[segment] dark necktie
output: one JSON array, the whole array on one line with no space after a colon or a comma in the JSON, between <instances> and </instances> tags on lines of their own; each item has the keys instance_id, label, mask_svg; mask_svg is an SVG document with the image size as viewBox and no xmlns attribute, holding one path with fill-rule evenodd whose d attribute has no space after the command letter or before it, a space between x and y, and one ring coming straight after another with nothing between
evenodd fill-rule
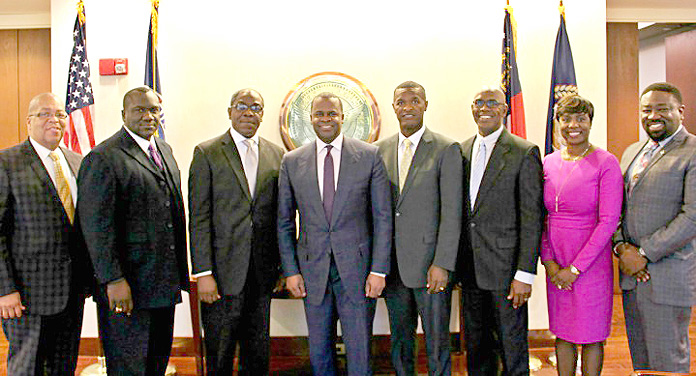
<instances>
[{"instance_id":1,"label":"dark necktie","mask_svg":"<svg viewBox=\"0 0 696 376\"><path fill-rule=\"evenodd\" d=\"M148 149L150 157L155 164L160 170L163 169L163 166L161 158L160 158L159 154L152 145L151 143Z\"/></svg>"},{"instance_id":2,"label":"dark necktie","mask_svg":"<svg viewBox=\"0 0 696 376\"><path fill-rule=\"evenodd\" d=\"M332 210L335 192L334 177L334 165L331 153L333 146L328 144L326 147L326 154L324 162L323 187L323 205L327 221L330 223L331 221Z\"/></svg>"}]
</instances>

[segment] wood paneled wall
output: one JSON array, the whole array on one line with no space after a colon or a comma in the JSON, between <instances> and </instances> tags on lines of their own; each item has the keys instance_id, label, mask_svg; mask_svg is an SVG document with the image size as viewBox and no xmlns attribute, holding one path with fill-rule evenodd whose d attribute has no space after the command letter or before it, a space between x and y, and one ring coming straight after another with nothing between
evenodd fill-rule
<instances>
[{"instance_id":1,"label":"wood paneled wall","mask_svg":"<svg viewBox=\"0 0 696 376\"><path fill-rule=\"evenodd\" d=\"M696 133L696 70L695 66L696 62L696 29L665 38L666 72L666 77L668 81L676 85L681 91L685 108L685 113L684 126L692 133Z\"/></svg>"},{"instance_id":2,"label":"wood paneled wall","mask_svg":"<svg viewBox=\"0 0 696 376\"><path fill-rule=\"evenodd\" d=\"M18 143L27 136L26 125L27 109L30 99L37 94L50 91L51 87L51 68L50 29L21 29L19 30L0 30L0 94L0 148L5 148Z\"/></svg>"},{"instance_id":3,"label":"wood paneled wall","mask_svg":"<svg viewBox=\"0 0 696 376\"><path fill-rule=\"evenodd\" d=\"M620 159L626 147L638 140L639 108L639 83L638 78L639 56L639 39L637 23L607 23L607 145L608 150Z\"/></svg>"}]
</instances>

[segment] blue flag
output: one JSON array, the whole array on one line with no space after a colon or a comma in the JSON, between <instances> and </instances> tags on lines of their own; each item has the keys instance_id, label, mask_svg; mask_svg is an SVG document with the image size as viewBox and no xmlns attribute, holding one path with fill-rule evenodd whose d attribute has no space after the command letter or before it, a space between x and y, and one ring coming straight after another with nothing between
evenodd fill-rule
<instances>
[{"instance_id":1,"label":"blue flag","mask_svg":"<svg viewBox=\"0 0 696 376\"><path fill-rule=\"evenodd\" d=\"M157 92L160 97L160 104L162 101L160 79L159 74L157 53L158 31L158 14L159 0L152 0L152 8L148 35L147 54L146 59L144 84ZM165 126L164 111L162 111L160 115L160 124L155 134L159 137L164 140L165 136L164 130Z\"/></svg>"},{"instance_id":2,"label":"blue flag","mask_svg":"<svg viewBox=\"0 0 696 376\"><path fill-rule=\"evenodd\" d=\"M554 106L561 97L571 94L578 94L573 58L566 30L564 9L561 4L560 23L556 40L551 81L549 105L548 109L547 118L545 150L545 154L550 154L555 150L560 149L561 143L560 132L555 124L554 115Z\"/></svg>"}]
</instances>

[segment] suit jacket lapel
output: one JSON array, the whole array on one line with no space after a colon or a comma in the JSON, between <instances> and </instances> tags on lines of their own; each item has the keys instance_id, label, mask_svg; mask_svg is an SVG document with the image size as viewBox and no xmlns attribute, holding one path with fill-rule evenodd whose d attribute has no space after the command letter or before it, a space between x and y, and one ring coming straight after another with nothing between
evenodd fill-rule
<instances>
[{"instance_id":1,"label":"suit jacket lapel","mask_svg":"<svg viewBox=\"0 0 696 376\"><path fill-rule=\"evenodd\" d=\"M71 171L74 177L77 177L78 175L81 159L76 157L73 157L70 153L69 155L69 150L61 146L61 150L67 161Z\"/></svg>"},{"instance_id":2,"label":"suit jacket lapel","mask_svg":"<svg viewBox=\"0 0 696 376\"><path fill-rule=\"evenodd\" d=\"M180 179L175 174L178 170L174 157L169 148L163 146L164 141L162 141L159 137L153 136L158 149L163 160L164 173L168 174L169 179L166 180L171 181L173 187L176 195L178 196L179 200L183 200L183 198L179 196L181 191L180 183Z\"/></svg>"},{"instance_id":3,"label":"suit jacket lapel","mask_svg":"<svg viewBox=\"0 0 696 376\"><path fill-rule=\"evenodd\" d=\"M303 155L299 156L298 167L303 174L303 176L298 181L307 182L308 186L307 187L310 197L310 201L311 209L315 212L308 214L313 216L323 218L323 222L328 227L328 222L325 216L321 194L319 190L319 186L317 170L317 160L316 141L311 146L305 149Z\"/></svg>"},{"instance_id":4,"label":"suit jacket lapel","mask_svg":"<svg viewBox=\"0 0 696 376\"><path fill-rule=\"evenodd\" d=\"M657 154L653 156L648 164L645 168L641 173L634 187L634 189L639 185L640 185L644 177L648 174L650 170L664 155L670 152L680 145L684 142L686 138L684 133L685 132L681 131L675 135L672 140L663 147ZM641 148L637 154L640 155Z\"/></svg>"},{"instance_id":5,"label":"suit jacket lapel","mask_svg":"<svg viewBox=\"0 0 696 376\"><path fill-rule=\"evenodd\" d=\"M223 147L223 152L231 166L232 170L236 176L239 183L248 200L251 202L252 198L251 193L249 190L249 185L245 174L243 168L240 155L235 143L230 134L227 131L222 141Z\"/></svg>"},{"instance_id":6,"label":"suit jacket lapel","mask_svg":"<svg viewBox=\"0 0 696 376\"><path fill-rule=\"evenodd\" d=\"M397 206L399 205L417 177L418 172L422 166L423 161L427 159L431 152L433 147L432 142L432 136L428 129L426 128L416 149L411 165L410 165L406 180L399 196L399 200Z\"/></svg>"},{"instance_id":7,"label":"suit jacket lapel","mask_svg":"<svg viewBox=\"0 0 696 376\"><path fill-rule=\"evenodd\" d=\"M472 213L475 213L478 209L485 195L490 191L498 177L504 168L506 163L506 156L510 149L509 140L509 135L507 131L503 130L493 150L484 172Z\"/></svg>"},{"instance_id":8,"label":"suit jacket lapel","mask_svg":"<svg viewBox=\"0 0 696 376\"><path fill-rule=\"evenodd\" d=\"M332 210L332 224L336 223L336 218L339 217L341 211L344 206L349 190L353 187L347 186L351 176L355 176L354 170L358 161L358 155L350 139L346 137L344 137L341 154L340 166L336 192L334 198L334 202Z\"/></svg>"},{"instance_id":9,"label":"suit jacket lapel","mask_svg":"<svg viewBox=\"0 0 696 376\"><path fill-rule=\"evenodd\" d=\"M50 189L52 193L56 199L60 200L57 191L51 178L41 160L31 144L27 139L23 146L24 152L29 161L30 165L32 169L36 174L39 180Z\"/></svg>"},{"instance_id":10,"label":"suit jacket lapel","mask_svg":"<svg viewBox=\"0 0 696 376\"><path fill-rule=\"evenodd\" d=\"M131 157L148 170L160 178L165 178L150 159L131 136L127 132L125 129L121 129L121 133L120 137L121 141L121 147L124 152Z\"/></svg>"},{"instance_id":11,"label":"suit jacket lapel","mask_svg":"<svg viewBox=\"0 0 696 376\"><path fill-rule=\"evenodd\" d=\"M39 156L28 139L23 145L23 151L32 169L36 174L40 182L50 191L53 198L53 202L57 203L67 218L67 214L63 206L56 188L49 174Z\"/></svg>"},{"instance_id":12,"label":"suit jacket lapel","mask_svg":"<svg viewBox=\"0 0 696 376\"><path fill-rule=\"evenodd\" d=\"M463 142L462 145L463 155L466 163L464 173L465 174L464 179L465 182L469 182L470 177L472 152L475 136ZM469 214L473 213L472 212L471 205L469 195L469 184L467 184L464 190L465 201L464 203Z\"/></svg>"},{"instance_id":13,"label":"suit jacket lapel","mask_svg":"<svg viewBox=\"0 0 696 376\"><path fill-rule=\"evenodd\" d=\"M383 156L383 160L389 176L392 196L392 202L398 202L399 198L398 175L398 135L394 135L391 139L385 140L385 148L387 151Z\"/></svg>"},{"instance_id":14,"label":"suit jacket lapel","mask_svg":"<svg viewBox=\"0 0 696 376\"><path fill-rule=\"evenodd\" d=\"M254 200L256 199L261 183L262 179L266 176L271 172L271 166L269 162L272 157L268 146L266 140L259 138L259 143L258 150L259 148L258 168L256 178L255 190L254 195Z\"/></svg>"}]
</instances>

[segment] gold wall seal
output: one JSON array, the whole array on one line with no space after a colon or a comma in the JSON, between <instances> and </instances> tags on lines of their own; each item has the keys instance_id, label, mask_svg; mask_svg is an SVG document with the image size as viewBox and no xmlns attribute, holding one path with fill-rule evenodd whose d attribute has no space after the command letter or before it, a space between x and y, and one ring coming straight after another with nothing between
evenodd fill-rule
<instances>
[{"instance_id":1,"label":"gold wall seal","mask_svg":"<svg viewBox=\"0 0 696 376\"><path fill-rule=\"evenodd\" d=\"M331 92L341 99L344 113L344 122L342 128L342 133L351 137L368 142L373 142L378 138L381 118L375 98L365 85L352 76L337 72L322 72L310 76L300 81L288 94L284 100L280 113L280 131L285 147L290 150L311 142L316 138L310 119L311 103L315 96L324 92Z\"/></svg>"}]
</instances>

